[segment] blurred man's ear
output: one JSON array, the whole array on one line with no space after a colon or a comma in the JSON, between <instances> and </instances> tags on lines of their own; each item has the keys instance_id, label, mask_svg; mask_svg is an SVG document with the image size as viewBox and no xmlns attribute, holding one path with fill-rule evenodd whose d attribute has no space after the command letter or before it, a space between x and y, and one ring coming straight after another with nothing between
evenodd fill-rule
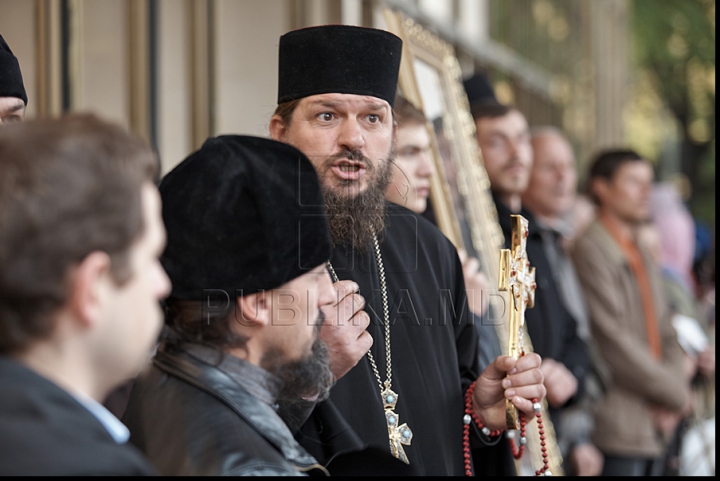
<instances>
[{"instance_id":1,"label":"blurred man's ear","mask_svg":"<svg viewBox=\"0 0 720 481\"><path fill-rule=\"evenodd\" d=\"M87 327L91 327L98 323L102 316L102 302L105 296L110 295L107 291L114 281L111 277L110 267L111 261L107 253L97 251L91 253L83 259L69 276L69 289L67 306L74 318Z\"/></svg>"},{"instance_id":2,"label":"blurred man's ear","mask_svg":"<svg viewBox=\"0 0 720 481\"><path fill-rule=\"evenodd\" d=\"M595 198L601 204L605 204L610 187L610 182L606 179L601 177L597 177L592 179L590 183L590 192L591 196Z\"/></svg>"}]
</instances>

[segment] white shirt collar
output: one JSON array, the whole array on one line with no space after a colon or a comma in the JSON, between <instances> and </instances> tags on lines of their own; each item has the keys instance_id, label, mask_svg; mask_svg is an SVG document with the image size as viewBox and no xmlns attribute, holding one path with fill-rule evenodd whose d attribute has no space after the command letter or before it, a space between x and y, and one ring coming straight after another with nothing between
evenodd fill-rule
<instances>
[{"instance_id":1,"label":"white shirt collar","mask_svg":"<svg viewBox=\"0 0 720 481\"><path fill-rule=\"evenodd\" d=\"M123 444L127 442L130 436L129 429L116 417L101 404L83 393L77 391L70 394L94 416L105 428L117 444Z\"/></svg>"}]
</instances>

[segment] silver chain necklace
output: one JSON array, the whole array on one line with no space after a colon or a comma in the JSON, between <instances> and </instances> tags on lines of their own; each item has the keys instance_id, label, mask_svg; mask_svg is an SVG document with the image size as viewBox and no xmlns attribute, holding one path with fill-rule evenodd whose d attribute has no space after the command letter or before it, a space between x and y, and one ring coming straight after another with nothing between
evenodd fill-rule
<instances>
[{"instance_id":1,"label":"silver chain necklace","mask_svg":"<svg viewBox=\"0 0 720 481\"><path fill-rule=\"evenodd\" d=\"M388 295L384 267L377 236L373 236L375 250L381 287L383 307L386 360L386 382L382 382L374 357L370 351L366 352L380 389L387 425L391 454L409 465L409 461L402 445L411 445L413 433L405 422L398 426L399 416L393 411L397 403L398 395L391 390L392 372ZM328 261L327 265L335 283L340 281L330 261Z\"/></svg>"}]
</instances>

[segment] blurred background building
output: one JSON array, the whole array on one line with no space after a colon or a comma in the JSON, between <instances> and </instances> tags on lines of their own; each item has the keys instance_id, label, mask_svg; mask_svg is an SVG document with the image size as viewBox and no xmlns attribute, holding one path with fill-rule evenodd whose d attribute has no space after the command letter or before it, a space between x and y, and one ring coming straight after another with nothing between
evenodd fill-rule
<instances>
[{"instance_id":1,"label":"blurred background building","mask_svg":"<svg viewBox=\"0 0 720 481\"><path fill-rule=\"evenodd\" d=\"M534 124L553 124L565 130L573 141L580 164L581 179L590 156L599 147L628 145L657 163L660 179L677 181L695 217L714 227L715 167L715 0L168 0L0 0L0 31L19 59L29 97L28 116L47 116L69 111L92 110L142 134L158 149L165 173L210 136L229 132L267 136L267 124L276 104L278 38L290 29L328 22L383 27L382 7L396 8L453 45L465 77L480 69L489 73L500 100L517 104Z\"/></svg>"}]
</instances>

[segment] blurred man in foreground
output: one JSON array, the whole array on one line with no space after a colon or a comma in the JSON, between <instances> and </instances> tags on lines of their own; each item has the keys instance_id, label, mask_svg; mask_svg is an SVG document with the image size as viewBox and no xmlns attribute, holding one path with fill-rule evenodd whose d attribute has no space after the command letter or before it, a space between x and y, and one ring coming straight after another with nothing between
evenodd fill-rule
<instances>
[{"instance_id":1,"label":"blurred man in foreground","mask_svg":"<svg viewBox=\"0 0 720 481\"><path fill-rule=\"evenodd\" d=\"M112 389L135 376L148 361L162 324L159 301L169 293L170 283L158 260L166 241L160 213L160 198L153 182L157 160L147 143L120 128L88 115L73 115L62 119L30 121L0 129L0 352L0 475L142 475L155 473L137 450L125 444L129 435L127 428L100 404Z\"/></svg>"}]
</instances>

